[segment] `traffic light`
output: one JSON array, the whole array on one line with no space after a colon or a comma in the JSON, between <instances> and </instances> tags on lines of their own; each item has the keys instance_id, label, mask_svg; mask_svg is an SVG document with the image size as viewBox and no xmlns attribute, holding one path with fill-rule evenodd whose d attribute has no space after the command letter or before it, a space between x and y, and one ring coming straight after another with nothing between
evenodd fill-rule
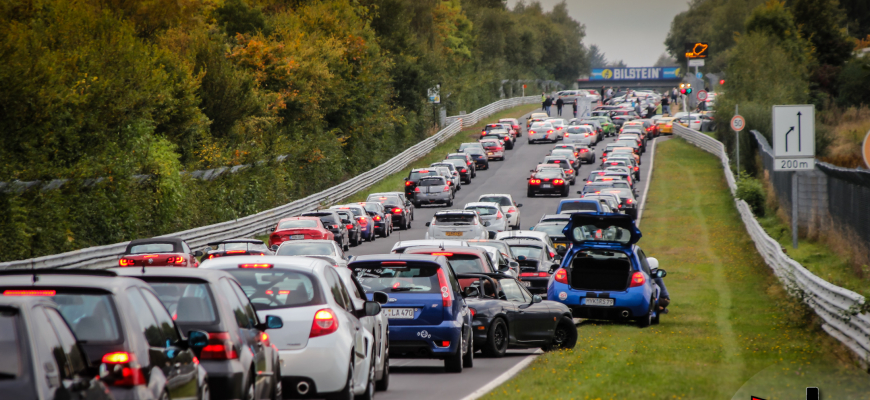
<instances>
[{"instance_id":1,"label":"traffic light","mask_svg":"<svg viewBox=\"0 0 870 400\"><path fill-rule=\"evenodd\" d=\"M724 85L725 84L725 80L723 79L722 78L719 82L720 85Z\"/></svg>"},{"instance_id":2,"label":"traffic light","mask_svg":"<svg viewBox=\"0 0 870 400\"><path fill-rule=\"evenodd\" d=\"M686 95L691 94L692 92L691 84L687 83L681 83L680 86L680 93Z\"/></svg>"}]
</instances>

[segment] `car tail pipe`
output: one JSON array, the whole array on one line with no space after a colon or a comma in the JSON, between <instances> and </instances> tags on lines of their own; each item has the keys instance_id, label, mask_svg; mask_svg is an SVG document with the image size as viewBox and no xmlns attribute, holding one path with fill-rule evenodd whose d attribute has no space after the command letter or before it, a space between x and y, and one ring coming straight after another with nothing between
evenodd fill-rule
<instances>
[{"instance_id":1,"label":"car tail pipe","mask_svg":"<svg viewBox=\"0 0 870 400\"><path fill-rule=\"evenodd\" d=\"M309 392L310 388L310 386L308 382L304 381L300 381L296 386L297 393L304 396L305 395Z\"/></svg>"},{"instance_id":2,"label":"car tail pipe","mask_svg":"<svg viewBox=\"0 0 870 400\"><path fill-rule=\"evenodd\" d=\"M624 318L630 317L629 316L630 314L628 310L624 310L621 312L621 316Z\"/></svg>"}]
</instances>

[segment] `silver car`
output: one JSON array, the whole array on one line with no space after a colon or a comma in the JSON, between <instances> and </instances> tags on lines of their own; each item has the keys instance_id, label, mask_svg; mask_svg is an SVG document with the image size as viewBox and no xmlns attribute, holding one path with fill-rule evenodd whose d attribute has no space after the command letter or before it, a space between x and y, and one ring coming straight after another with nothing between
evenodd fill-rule
<instances>
[{"instance_id":1,"label":"silver car","mask_svg":"<svg viewBox=\"0 0 870 400\"><path fill-rule=\"evenodd\" d=\"M437 162L430 165L430 168L435 168L438 170L443 169L447 169L447 174L442 174L452 183L450 183L454 188L455 192L461 189L461 177L454 164L450 163Z\"/></svg>"},{"instance_id":2,"label":"silver car","mask_svg":"<svg viewBox=\"0 0 870 400\"><path fill-rule=\"evenodd\" d=\"M448 183L444 176L428 176L420 179L415 189L415 207L419 207L424 204L443 204L449 207L453 205L453 192L452 188Z\"/></svg>"}]
</instances>

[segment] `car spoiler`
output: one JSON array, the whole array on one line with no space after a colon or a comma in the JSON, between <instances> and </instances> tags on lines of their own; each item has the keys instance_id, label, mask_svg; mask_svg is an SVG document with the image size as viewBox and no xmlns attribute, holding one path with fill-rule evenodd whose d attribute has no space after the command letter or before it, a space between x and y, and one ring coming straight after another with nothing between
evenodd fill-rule
<instances>
[{"instance_id":1,"label":"car spoiler","mask_svg":"<svg viewBox=\"0 0 870 400\"><path fill-rule=\"evenodd\" d=\"M221 244L230 243L237 243L260 244L264 244L263 240L253 239L230 239L222 241L210 242L205 245L210 246L217 246Z\"/></svg>"}]
</instances>

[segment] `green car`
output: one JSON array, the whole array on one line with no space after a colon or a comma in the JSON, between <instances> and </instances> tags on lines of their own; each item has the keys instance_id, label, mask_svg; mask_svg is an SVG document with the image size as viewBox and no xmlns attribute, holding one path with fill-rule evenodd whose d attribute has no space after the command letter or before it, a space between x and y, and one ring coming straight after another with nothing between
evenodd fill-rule
<instances>
[{"instance_id":1,"label":"green car","mask_svg":"<svg viewBox=\"0 0 870 400\"><path fill-rule=\"evenodd\" d=\"M603 132L605 136L612 136L616 133L616 128L610 118L605 116L593 116L589 118L599 120L602 126Z\"/></svg>"}]
</instances>

